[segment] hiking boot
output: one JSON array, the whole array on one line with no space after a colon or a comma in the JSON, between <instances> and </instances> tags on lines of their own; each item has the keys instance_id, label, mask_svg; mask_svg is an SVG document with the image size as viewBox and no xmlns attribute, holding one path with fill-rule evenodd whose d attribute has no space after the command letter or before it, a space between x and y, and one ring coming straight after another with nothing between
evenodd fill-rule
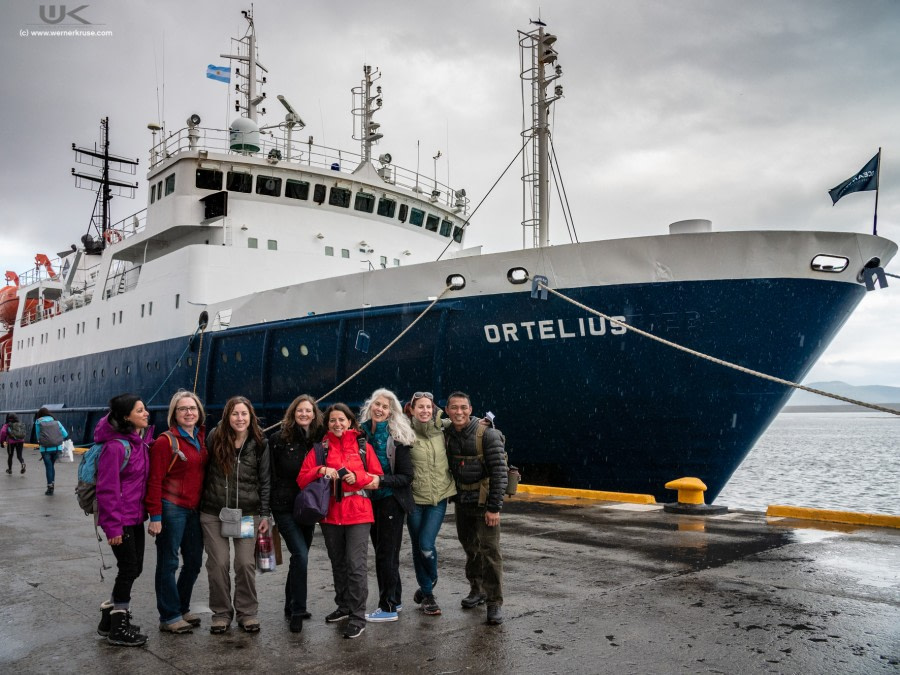
<instances>
[{"instance_id":1,"label":"hiking boot","mask_svg":"<svg viewBox=\"0 0 900 675\"><path fill-rule=\"evenodd\" d=\"M193 629L192 625L183 619L182 619L169 623L161 622L159 625L160 632L166 632L176 634L181 634L192 633Z\"/></svg>"},{"instance_id":2,"label":"hiking boot","mask_svg":"<svg viewBox=\"0 0 900 675\"><path fill-rule=\"evenodd\" d=\"M487 607L487 625L499 625L503 623L502 605L496 604L489 604Z\"/></svg>"},{"instance_id":3,"label":"hiking boot","mask_svg":"<svg viewBox=\"0 0 900 675\"><path fill-rule=\"evenodd\" d=\"M461 606L465 609L471 609L485 603L486 599L486 595L472 590L467 597L461 600Z\"/></svg>"},{"instance_id":4,"label":"hiking boot","mask_svg":"<svg viewBox=\"0 0 900 675\"><path fill-rule=\"evenodd\" d=\"M258 633L260 630L260 621L256 618L250 618L238 623L241 629L242 628L245 632L250 633Z\"/></svg>"},{"instance_id":5,"label":"hiking boot","mask_svg":"<svg viewBox=\"0 0 900 675\"><path fill-rule=\"evenodd\" d=\"M365 628L365 624L356 624L350 623L345 629L343 633L343 637L348 639L352 639L360 636L364 632Z\"/></svg>"},{"instance_id":6,"label":"hiking boot","mask_svg":"<svg viewBox=\"0 0 900 675\"><path fill-rule=\"evenodd\" d=\"M227 631L230 622L228 622L224 619L218 618L213 618L210 628L210 634L223 634Z\"/></svg>"},{"instance_id":7,"label":"hiking boot","mask_svg":"<svg viewBox=\"0 0 900 675\"><path fill-rule=\"evenodd\" d=\"M139 633L135 626L131 626L128 619L128 615L126 610L112 610L110 613L110 630L106 640L112 645L125 646L143 646L147 641L147 636Z\"/></svg>"},{"instance_id":8,"label":"hiking boot","mask_svg":"<svg viewBox=\"0 0 900 675\"><path fill-rule=\"evenodd\" d=\"M366 621L371 622L390 622L397 621L399 617L396 611L386 611L379 608L373 612L365 615Z\"/></svg>"},{"instance_id":9,"label":"hiking boot","mask_svg":"<svg viewBox=\"0 0 900 675\"><path fill-rule=\"evenodd\" d=\"M443 614L433 595L428 595L423 598L422 609L424 614L433 616L437 616Z\"/></svg>"},{"instance_id":10,"label":"hiking boot","mask_svg":"<svg viewBox=\"0 0 900 675\"><path fill-rule=\"evenodd\" d=\"M201 622L200 617L190 612L188 612L182 615L182 620L194 627L200 626Z\"/></svg>"},{"instance_id":11,"label":"hiking boot","mask_svg":"<svg viewBox=\"0 0 900 675\"><path fill-rule=\"evenodd\" d=\"M334 623L345 619L349 617L349 612L339 608L334 611L325 617L325 621L329 623Z\"/></svg>"},{"instance_id":12,"label":"hiking boot","mask_svg":"<svg viewBox=\"0 0 900 675\"><path fill-rule=\"evenodd\" d=\"M424 598L424 594L420 588L415 591L413 598L415 604L422 604Z\"/></svg>"},{"instance_id":13,"label":"hiking boot","mask_svg":"<svg viewBox=\"0 0 900 675\"><path fill-rule=\"evenodd\" d=\"M11 467L6 470L7 475L8 474L12 474L12 470Z\"/></svg>"},{"instance_id":14,"label":"hiking boot","mask_svg":"<svg viewBox=\"0 0 900 675\"><path fill-rule=\"evenodd\" d=\"M48 484L44 495L51 496L54 494L54 485L52 484Z\"/></svg>"},{"instance_id":15,"label":"hiking boot","mask_svg":"<svg viewBox=\"0 0 900 675\"><path fill-rule=\"evenodd\" d=\"M22 463L20 473L22 474L26 473L26 467L25 463Z\"/></svg>"},{"instance_id":16,"label":"hiking boot","mask_svg":"<svg viewBox=\"0 0 900 675\"><path fill-rule=\"evenodd\" d=\"M100 605L101 614L101 618L98 626L97 631L100 636L106 637L109 633L111 626L110 614L114 607L113 603L109 601L105 601ZM131 624L133 616L130 610L125 610L127 615L128 622L139 634L141 627Z\"/></svg>"},{"instance_id":17,"label":"hiking boot","mask_svg":"<svg viewBox=\"0 0 900 675\"><path fill-rule=\"evenodd\" d=\"M302 632L303 622L303 616L301 615L290 616L290 622L289 626L290 632L294 633L298 633Z\"/></svg>"}]
</instances>

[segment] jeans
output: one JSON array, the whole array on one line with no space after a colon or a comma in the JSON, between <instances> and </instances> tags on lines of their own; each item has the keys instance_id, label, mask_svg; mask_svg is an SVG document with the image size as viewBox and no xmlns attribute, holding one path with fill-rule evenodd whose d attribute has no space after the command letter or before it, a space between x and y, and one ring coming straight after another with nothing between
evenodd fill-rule
<instances>
[{"instance_id":1,"label":"jeans","mask_svg":"<svg viewBox=\"0 0 900 675\"><path fill-rule=\"evenodd\" d=\"M399 569L399 555L402 542L405 513L399 502L392 495L379 499L373 499L372 504L374 515L374 522L371 529L371 538L375 549L376 559L376 575L379 591L379 606L383 611L392 612L401 601L402 590Z\"/></svg>"},{"instance_id":2,"label":"jeans","mask_svg":"<svg viewBox=\"0 0 900 675\"><path fill-rule=\"evenodd\" d=\"M438 577L438 557L436 547L436 539L443 522L448 502L445 498L436 505L422 505L416 504L414 510L408 514L407 526L409 531L412 547L413 560L416 578L421 592L425 595L433 595L433 587Z\"/></svg>"},{"instance_id":3,"label":"jeans","mask_svg":"<svg viewBox=\"0 0 900 675\"><path fill-rule=\"evenodd\" d=\"M314 531L314 525L304 526L298 525L294 519L291 512L285 511L273 511L273 515L281 537L285 542L290 553L289 568L285 584L285 614L295 616L304 614L307 610L307 574L309 549L311 545Z\"/></svg>"},{"instance_id":4,"label":"jeans","mask_svg":"<svg viewBox=\"0 0 900 675\"><path fill-rule=\"evenodd\" d=\"M51 485L55 483L55 464L59 455L59 451L47 451L45 452L41 452L41 456L44 463L46 472L47 484Z\"/></svg>"},{"instance_id":5,"label":"jeans","mask_svg":"<svg viewBox=\"0 0 900 675\"><path fill-rule=\"evenodd\" d=\"M130 603L132 586L142 572L145 546L145 540L143 524L123 526L122 543L111 547L117 562L118 571L112 591L112 600L115 609L127 609Z\"/></svg>"},{"instance_id":6,"label":"jeans","mask_svg":"<svg viewBox=\"0 0 900 675\"><path fill-rule=\"evenodd\" d=\"M157 561L155 576L155 588L157 599L157 606L161 623L172 623L180 619L189 612L193 588L201 569L203 549L203 536L201 528L199 511L180 507L164 499L162 499L162 530L156 537ZM184 561L176 582L176 573L179 563L179 549Z\"/></svg>"},{"instance_id":7,"label":"jeans","mask_svg":"<svg viewBox=\"0 0 900 675\"><path fill-rule=\"evenodd\" d=\"M465 573L472 592L485 594L488 604L503 605L502 587L502 577L503 573L502 556L500 549L500 524L489 528L484 521L485 508L477 505L462 505L457 502L455 515L458 538L466 553Z\"/></svg>"},{"instance_id":8,"label":"jeans","mask_svg":"<svg viewBox=\"0 0 900 675\"><path fill-rule=\"evenodd\" d=\"M368 596L367 575L367 563L368 543L370 527L369 523L342 526L322 523L321 528L332 567L336 606L349 614L349 625L366 626L365 607Z\"/></svg>"}]
</instances>

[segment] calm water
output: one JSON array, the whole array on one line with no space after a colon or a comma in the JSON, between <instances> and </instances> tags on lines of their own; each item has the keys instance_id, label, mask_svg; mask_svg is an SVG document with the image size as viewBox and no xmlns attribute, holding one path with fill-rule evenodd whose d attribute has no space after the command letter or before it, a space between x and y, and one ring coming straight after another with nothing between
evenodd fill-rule
<instances>
[{"instance_id":1,"label":"calm water","mask_svg":"<svg viewBox=\"0 0 900 675\"><path fill-rule=\"evenodd\" d=\"M779 415L726 485L716 502L731 507L764 511L769 504L776 504L900 515L900 417L884 413L783 413Z\"/></svg>"}]
</instances>

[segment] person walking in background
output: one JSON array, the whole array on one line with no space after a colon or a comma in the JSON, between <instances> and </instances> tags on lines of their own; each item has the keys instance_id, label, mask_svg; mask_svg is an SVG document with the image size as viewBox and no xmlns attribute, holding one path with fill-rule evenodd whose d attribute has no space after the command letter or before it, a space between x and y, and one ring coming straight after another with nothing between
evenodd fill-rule
<instances>
[{"instance_id":1,"label":"person walking in background","mask_svg":"<svg viewBox=\"0 0 900 675\"><path fill-rule=\"evenodd\" d=\"M160 632L188 633L201 622L199 616L190 612L192 591L201 569L203 550L203 536L200 524L199 507L205 473L209 457L205 442L205 412L199 398L191 392L180 390L170 400L167 420L169 428L155 440L150 450L150 470L147 489L146 506L150 517L149 534L155 537L157 552L155 583ZM176 580L179 563L179 550L183 559L183 564Z\"/></svg>"},{"instance_id":2,"label":"person walking in background","mask_svg":"<svg viewBox=\"0 0 900 675\"><path fill-rule=\"evenodd\" d=\"M396 395L388 389L375 390L360 410L361 427L381 466L383 476L374 476L369 493L372 503L374 521L370 533L376 556L376 574L379 591L378 608L365 616L368 622L383 622L396 621L401 607L402 588L399 567L399 560L406 515L415 507L412 494L413 467L410 455L410 447L415 441L416 437Z\"/></svg>"},{"instance_id":3,"label":"person walking in background","mask_svg":"<svg viewBox=\"0 0 900 675\"><path fill-rule=\"evenodd\" d=\"M451 425L447 428L445 438L450 469L455 479L457 491L455 515L458 538L466 554L465 573L470 585L469 595L460 602L463 609L470 609L487 602L487 624L494 625L502 624L502 556L500 548L500 518L508 477L503 438L496 429L486 428L483 432L482 444L478 441L480 418L472 416L471 398L466 394L458 391L448 397L446 409Z\"/></svg>"},{"instance_id":4,"label":"person walking in background","mask_svg":"<svg viewBox=\"0 0 900 675\"><path fill-rule=\"evenodd\" d=\"M320 476L325 476L334 482L328 513L321 525L332 568L337 608L326 617L326 622L333 623L347 619L348 623L343 633L345 638L353 639L361 635L366 626L365 609L368 594L367 579L367 557L369 532L374 519L370 499L359 492L370 486L374 476L382 474L381 466L370 445L366 444L355 417L347 405L336 402L325 411L325 422L328 430L323 441L326 446L325 464L319 465L314 452L310 452L303 463L297 482L301 489Z\"/></svg>"},{"instance_id":5,"label":"person walking in background","mask_svg":"<svg viewBox=\"0 0 900 675\"><path fill-rule=\"evenodd\" d=\"M440 412L435 406L433 395L429 392L414 392L409 404L409 411L412 416L411 425L416 437L411 452L413 471L412 493L415 505L409 513L407 522L412 546L412 555L418 587L413 598L426 615L441 615L441 610L434 597L434 590L438 577L438 560L436 540L446 512L448 499L456 494L455 483L449 469Z\"/></svg>"},{"instance_id":6,"label":"person walking in background","mask_svg":"<svg viewBox=\"0 0 900 675\"><path fill-rule=\"evenodd\" d=\"M0 445L6 445L8 456L8 466L6 473L11 475L12 471L13 456L15 453L21 466L20 473L23 474L26 472L26 467L23 457L23 451L26 428L24 423L20 421L15 413L9 413L6 417L6 423L0 429Z\"/></svg>"},{"instance_id":7,"label":"person walking in background","mask_svg":"<svg viewBox=\"0 0 900 675\"><path fill-rule=\"evenodd\" d=\"M101 619L97 633L105 636L110 644L121 646L139 646L146 643L148 637L140 633L139 627L132 625L129 609L133 584L142 572L145 546L143 525L146 515L144 500L149 471L148 444L144 436L149 424L149 414L140 398L132 394L123 394L113 398L109 404L110 412L99 421L94 431L94 442L103 444L97 464L96 493L97 523L106 536L117 561L118 570L110 600L101 604Z\"/></svg>"},{"instance_id":8,"label":"person walking in background","mask_svg":"<svg viewBox=\"0 0 900 675\"><path fill-rule=\"evenodd\" d=\"M47 408L43 407L38 411L34 425L35 435L45 467L47 483L45 494L50 496L54 495L55 475L55 464L62 449L64 440L70 436L64 426L53 417Z\"/></svg>"},{"instance_id":9,"label":"person walking in background","mask_svg":"<svg viewBox=\"0 0 900 675\"><path fill-rule=\"evenodd\" d=\"M286 576L284 614L290 622L290 632L302 632L303 621L311 617L307 609L307 578L308 554L314 531L314 525L300 525L294 520L292 512L295 499L299 491L297 480L303 462L315 444L321 440L324 434L323 416L311 395L303 394L294 399L288 408L279 429L275 430L269 439L272 476L272 513L279 532L286 543L290 554L289 570Z\"/></svg>"},{"instance_id":10,"label":"person walking in background","mask_svg":"<svg viewBox=\"0 0 900 675\"><path fill-rule=\"evenodd\" d=\"M207 440L210 456L201 502L200 522L203 530L210 598L209 603L213 616L210 630L211 634L224 634L234 618L245 632L256 633L260 630L256 587L255 538L257 532L264 533L269 529L271 478L270 455L267 441L260 428L251 402L243 396L234 396L226 402L221 421L208 435ZM240 509L242 516L253 518L253 527L248 536L234 537L222 535L221 509ZM230 565L232 544L234 549L234 596L232 600Z\"/></svg>"}]
</instances>

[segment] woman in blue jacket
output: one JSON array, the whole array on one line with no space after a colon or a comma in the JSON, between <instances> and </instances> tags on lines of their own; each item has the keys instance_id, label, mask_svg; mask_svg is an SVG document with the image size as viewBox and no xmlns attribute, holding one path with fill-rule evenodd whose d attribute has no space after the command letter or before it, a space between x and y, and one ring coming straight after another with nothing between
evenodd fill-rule
<instances>
[{"instance_id":1,"label":"woman in blue jacket","mask_svg":"<svg viewBox=\"0 0 900 675\"><path fill-rule=\"evenodd\" d=\"M47 408L43 407L38 411L35 423L35 437L40 447L41 456L45 466L47 482L47 488L44 495L54 495L55 464L62 449L64 440L70 436L62 424L55 419Z\"/></svg>"}]
</instances>

